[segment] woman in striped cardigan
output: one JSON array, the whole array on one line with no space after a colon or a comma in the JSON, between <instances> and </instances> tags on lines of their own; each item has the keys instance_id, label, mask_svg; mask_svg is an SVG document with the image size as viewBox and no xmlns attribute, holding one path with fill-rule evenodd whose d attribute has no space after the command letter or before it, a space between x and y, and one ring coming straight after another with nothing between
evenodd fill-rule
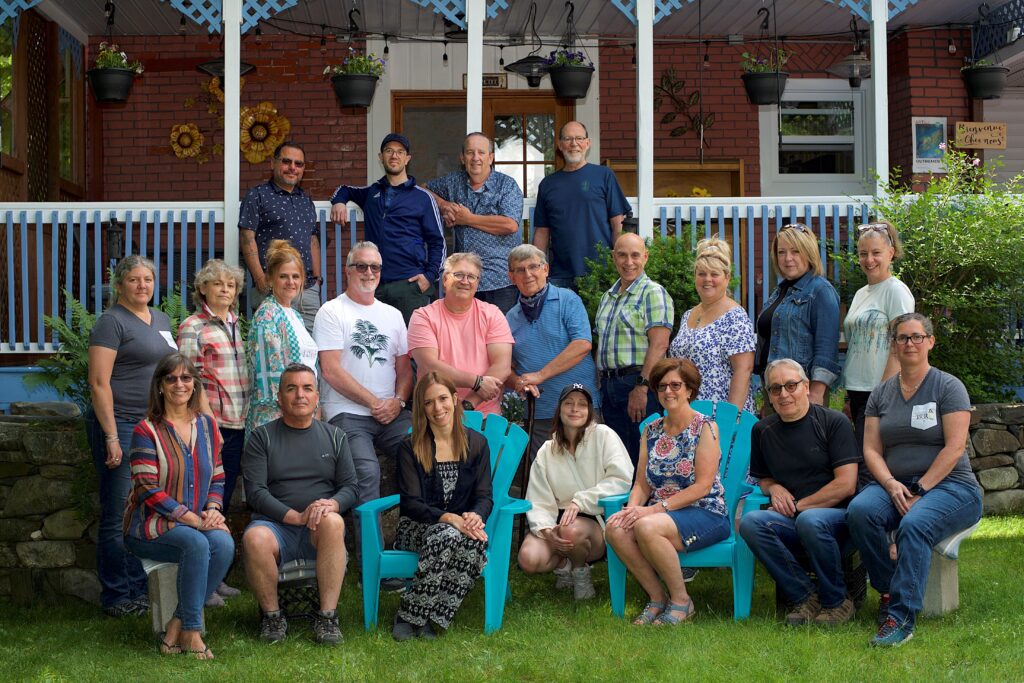
<instances>
[{"instance_id":1,"label":"woman in striped cardigan","mask_svg":"<svg viewBox=\"0 0 1024 683\"><path fill-rule=\"evenodd\" d=\"M200 376L195 366L179 353L171 353L157 363L151 383L147 418L137 425L132 436L130 458L132 487L124 517L125 546L138 558L178 563L178 606L161 639L160 652L167 654L188 653L198 659L212 659L213 655L202 639L202 606L223 579L234 556L234 545L222 514L224 477L220 454L222 440L212 416L200 413Z\"/></svg>"}]
</instances>

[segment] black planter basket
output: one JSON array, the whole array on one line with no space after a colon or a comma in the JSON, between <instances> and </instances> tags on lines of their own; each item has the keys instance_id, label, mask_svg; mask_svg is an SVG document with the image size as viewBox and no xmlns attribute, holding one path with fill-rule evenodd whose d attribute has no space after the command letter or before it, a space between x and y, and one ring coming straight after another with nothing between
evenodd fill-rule
<instances>
[{"instance_id":1,"label":"black planter basket","mask_svg":"<svg viewBox=\"0 0 1024 683\"><path fill-rule=\"evenodd\" d=\"M111 68L94 68L87 71L87 76L95 99L100 102L124 102L129 96L136 74L133 69Z\"/></svg>"},{"instance_id":2,"label":"black planter basket","mask_svg":"<svg viewBox=\"0 0 1024 683\"><path fill-rule=\"evenodd\" d=\"M756 105L766 105L779 104L781 96L784 92L788 76L788 72L749 72L742 75L743 82L749 101Z\"/></svg>"},{"instance_id":3,"label":"black planter basket","mask_svg":"<svg viewBox=\"0 0 1024 683\"><path fill-rule=\"evenodd\" d=\"M332 86L342 106L361 107L368 107L373 98L378 80L377 76L365 74L338 74L331 77Z\"/></svg>"},{"instance_id":4,"label":"black planter basket","mask_svg":"<svg viewBox=\"0 0 1024 683\"><path fill-rule=\"evenodd\" d=\"M559 66L551 67L548 72L551 78L552 84L556 97L562 99L579 99L585 97L589 88L594 70L593 66L578 65L580 66Z\"/></svg>"},{"instance_id":5,"label":"black planter basket","mask_svg":"<svg viewBox=\"0 0 1024 683\"><path fill-rule=\"evenodd\" d=\"M994 99L999 97L1005 87L1009 70L1007 67L991 65L989 66L982 66L965 69L961 71L969 96L973 99Z\"/></svg>"}]
</instances>

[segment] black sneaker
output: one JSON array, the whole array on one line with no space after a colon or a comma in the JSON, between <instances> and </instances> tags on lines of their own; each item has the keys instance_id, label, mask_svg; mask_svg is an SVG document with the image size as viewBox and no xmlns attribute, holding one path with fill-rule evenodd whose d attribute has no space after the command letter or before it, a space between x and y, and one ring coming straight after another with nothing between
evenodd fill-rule
<instances>
[{"instance_id":1,"label":"black sneaker","mask_svg":"<svg viewBox=\"0 0 1024 683\"><path fill-rule=\"evenodd\" d=\"M419 635L417 626L408 622L401 620L396 617L392 630L393 639L399 642L403 642L414 638Z\"/></svg>"},{"instance_id":2,"label":"black sneaker","mask_svg":"<svg viewBox=\"0 0 1024 683\"><path fill-rule=\"evenodd\" d=\"M315 642L319 644L332 645L340 643L343 638L339 625L338 617L335 610L328 611L319 611L314 618L313 627Z\"/></svg>"},{"instance_id":3,"label":"black sneaker","mask_svg":"<svg viewBox=\"0 0 1024 683\"><path fill-rule=\"evenodd\" d=\"M684 582L688 583L693 581L699 573L699 570L693 568L685 567L681 569Z\"/></svg>"},{"instance_id":4,"label":"black sneaker","mask_svg":"<svg viewBox=\"0 0 1024 683\"><path fill-rule=\"evenodd\" d=\"M434 640L439 636L432 623L428 620L426 624L416 628L416 636L422 638L425 640Z\"/></svg>"},{"instance_id":5,"label":"black sneaker","mask_svg":"<svg viewBox=\"0 0 1024 683\"><path fill-rule=\"evenodd\" d=\"M264 612L261 621L259 638L264 641L274 643L282 641L286 638L288 626L286 618L281 610L273 612Z\"/></svg>"},{"instance_id":6,"label":"black sneaker","mask_svg":"<svg viewBox=\"0 0 1024 683\"><path fill-rule=\"evenodd\" d=\"M880 594L878 612L876 621L878 626L881 627L886 621L888 617L888 612L890 601L890 593Z\"/></svg>"},{"instance_id":7,"label":"black sneaker","mask_svg":"<svg viewBox=\"0 0 1024 683\"><path fill-rule=\"evenodd\" d=\"M129 599L111 606L103 607L103 613L107 616L113 618L122 618L130 616L135 616L140 614L138 605Z\"/></svg>"}]
</instances>

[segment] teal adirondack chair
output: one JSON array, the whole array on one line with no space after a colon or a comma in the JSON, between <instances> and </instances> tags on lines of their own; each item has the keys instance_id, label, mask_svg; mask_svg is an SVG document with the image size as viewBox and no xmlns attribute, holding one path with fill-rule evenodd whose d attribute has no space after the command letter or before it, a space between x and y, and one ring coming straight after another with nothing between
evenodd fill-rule
<instances>
[{"instance_id":1,"label":"teal adirondack chair","mask_svg":"<svg viewBox=\"0 0 1024 683\"><path fill-rule=\"evenodd\" d=\"M529 502L509 497L509 489L529 440L527 433L519 425L511 424L500 415L488 415L485 421L481 412L468 410L464 415L464 425L483 434L488 442L491 460L493 509L486 522L485 529L488 537L487 562L482 575L485 593L485 634L501 628L505 603L511 596L508 581L514 515L526 513L532 506ZM380 520L381 513L400 504L398 494L363 503L355 509L360 524L361 540L363 605L365 630L371 630L378 622L380 581L385 578L410 578L414 576L419 556L414 552L384 549Z\"/></svg>"},{"instance_id":2,"label":"teal adirondack chair","mask_svg":"<svg viewBox=\"0 0 1024 683\"><path fill-rule=\"evenodd\" d=\"M738 503L752 488L746 481L749 466L751 430L757 418L745 410L737 423L738 408L726 402L697 401L691 404L694 409L706 415L715 415L722 451L720 470L730 520L734 520ZM681 567L699 568L710 567L729 567L732 572L734 607L734 620L748 619L750 613L754 575L754 556L732 523L729 538L710 547L687 553L678 553ZM625 596L626 568L610 545L606 543L611 606L614 614L623 618L625 613ZM628 499L628 493L600 500L606 518L621 509ZM660 414L655 414L647 418L640 426L641 431Z\"/></svg>"}]
</instances>

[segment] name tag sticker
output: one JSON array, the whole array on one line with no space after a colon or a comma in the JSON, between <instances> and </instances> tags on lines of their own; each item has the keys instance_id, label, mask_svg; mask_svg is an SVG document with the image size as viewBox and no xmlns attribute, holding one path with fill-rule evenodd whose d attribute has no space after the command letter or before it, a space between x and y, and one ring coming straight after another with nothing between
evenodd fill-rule
<instances>
[{"instance_id":1,"label":"name tag sticker","mask_svg":"<svg viewBox=\"0 0 1024 683\"><path fill-rule=\"evenodd\" d=\"M167 331L160 331L161 335L172 349L177 350L177 346L171 332Z\"/></svg>"},{"instance_id":2,"label":"name tag sticker","mask_svg":"<svg viewBox=\"0 0 1024 683\"><path fill-rule=\"evenodd\" d=\"M925 404L913 406L912 411L911 426L916 429L925 430L937 426L937 411L935 402L930 402Z\"/></svg>"}]
</instances>

